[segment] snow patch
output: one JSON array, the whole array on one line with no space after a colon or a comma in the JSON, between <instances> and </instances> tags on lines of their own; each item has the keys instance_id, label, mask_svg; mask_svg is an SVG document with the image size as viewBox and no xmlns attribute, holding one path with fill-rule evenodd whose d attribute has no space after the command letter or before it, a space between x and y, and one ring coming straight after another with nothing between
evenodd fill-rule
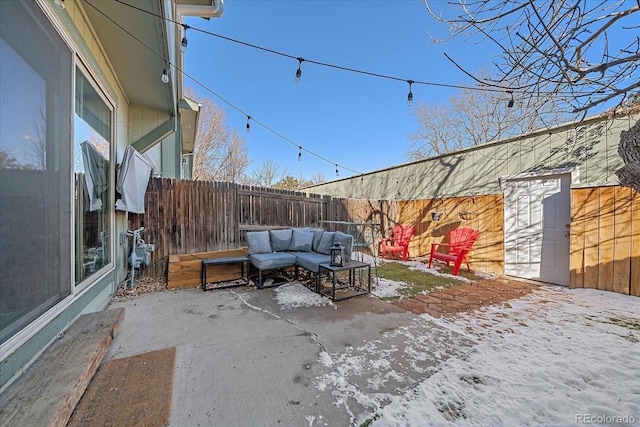
<instances>
[{"instance_id":1,"label":"snow patch","mask_svg":"<svg viewBox=\"0 0 640 427\"><path fill-rule=\"evenodd\" d=\"M554 286L542 286L522 298L510 300L508 305L492 306L451 318L435 319L425 314L412 324L385 333L380 339L330 354L321 353L321 362L330 371L315 379L318 390L332 393L336 406L344 408L351 416L353 426L369 422L372 427L419 426L460 426L575 425L582 420L601 418L619 424L618 419L640 421L640 298L589 289L570 289ZM380 293L386 295L401 285L381 280Z\"/></svg>"},{"instance_id":2,"label":"snow patch","mask_svg":"<svg viewBox=\"0 0 640 427\"><path fill-rule=\"evenodd\" d=\"M435 319L439 325L477 337L478 343L465 358L448 358L433 375L413 389L391 399L391 403L378 411L371 426L452 426L575 425L580 415L633 417L640 422L640 372L637 368L640 364L640 298L592 290L570 290L553 287L544 287L522 299L510 301L511 309L493 306L475 313L462 315L454 319Z\"/></svg>"},{"instance_id":3,"label":"snow patch","mask_svg":"<svg viewBox=\"0 0 640 427\"><path fill-rule=\"evenodd\" d=\"M312 291L300 283L291 283L282 285L275 289L275 301L285 309L290 309L302 307L333 305L332 301L328 298Z\"/></svg>"}]
</instances>

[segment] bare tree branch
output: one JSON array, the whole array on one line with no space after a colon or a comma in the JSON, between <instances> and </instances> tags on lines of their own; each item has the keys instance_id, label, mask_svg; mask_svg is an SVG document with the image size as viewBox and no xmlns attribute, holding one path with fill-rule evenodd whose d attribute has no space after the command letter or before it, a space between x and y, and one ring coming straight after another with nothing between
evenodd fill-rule
<instances>
[{"instance_id":1,"label":"bare tree branch","mask_svg":"<svg viewBox=\"0 0 640 427\"><path fill-rule=\"evenodd\" d=\"M502 51L495 68L501 73L494 79L479 79L458 60L447 54L448 59L469 76L481 84L518 91L522 97L532 97L554 95L562 100L576 113L584 113L596 107L605 108L624 104L638 86L640 59L640 38L638 31L639 2L630 0L611 1L573 0L459 0L448 2L446 8L436 15L433 5L434 1L424 0L428 12L437 20L448 25L448 39L463 37L468 40L480 37L495 44ZM444 40L432 35L433 40Z\"/></svg>"},{"instance_id":2,"label":"bare tree branch","mask_svg":"<svg viewBox=\"0 0 640 427\"><path fill-rule=\"evenodd\" d=\"M420 123L417 132L407 135L411 143L405 154L410 160L416 160L434 155L438 155L468 147L527 133L537 129L548 128L564 122L569 118L553 107L555 101L548 95L533 97L523 97L515 93L513 105L509 107L511 97L499 92L462 89L457 95L449 98L448 105L438 104L425 105L420 104L411 111ZM481 70L478 74L482 81L491 80L490 74Z\"/></svg>"},{"instance_id":3,"label":"bare tree branch","mask_svg":"<svg viewBox=\"0 0 640 427\"><path fill-rule=\"evenodd\" d=\"M605 24L599 28L588 38L581 44L576 47L575 49L577 57L577 62L580 63L581 53L587 46L595 40L602 34L606 34L606 30L619 20L627 16L640 10L640 4L625 11L617 13L612 14L613 17Z\"/></svg>"},{"instance_id":4,"label":"bare tree branch","mask_svg":"<svg viewBox=\"0 0 640 427\"><path fill-rule=\"evenodd\" d=\"M216 104L209 98L198 98L193 89L189 88L185 92L185 96L198 101L201 105L195 144L193 166L193 179L198 180L243 183L247 182L246 171L249 163L247 151L244 140L235 130L230 132L225 125L226 115L224 109Z\"/></svg>"},{"instance_id":5,"label":"bare tree branch","mask_svg":"<svg viewBox=\"0 0 640 427\"><path fill-rule=\"evenodd\" d=\"M272 187L279 181L285 178L288 174L286 169L281 171L281 167L273 161L264 158L260 169L254 169L251 175L252 182L256 185L264 187Z\"/></svg>"}]
</instances>

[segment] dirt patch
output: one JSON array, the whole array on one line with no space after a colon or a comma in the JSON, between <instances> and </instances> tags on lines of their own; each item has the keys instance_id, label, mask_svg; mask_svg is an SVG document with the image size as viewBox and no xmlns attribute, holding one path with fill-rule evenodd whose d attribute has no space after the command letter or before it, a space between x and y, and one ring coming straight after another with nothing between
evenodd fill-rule
<instances>
[{"instance_id":1,"label":"dirt patch","mask_svg":"<svg viewBox=\"0 0 640 427\"><path fill-rule=\"evenodd\" d=\"M168 426L170 420L176 348L171 348L145 353L139 355L107 361L100 366L69 420L67 427L137 426L144 427Z\"/></svg>"}]
</instances>

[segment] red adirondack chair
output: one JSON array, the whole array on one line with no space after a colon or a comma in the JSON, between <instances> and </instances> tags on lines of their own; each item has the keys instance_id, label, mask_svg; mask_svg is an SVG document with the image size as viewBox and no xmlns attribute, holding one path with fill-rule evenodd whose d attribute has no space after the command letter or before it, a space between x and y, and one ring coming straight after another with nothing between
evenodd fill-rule
<instances>
[{"instance_id":1,"label":"red adirondack chair","mask_svg":"<svg viewBox=\"0 0 640 427\"><path fill-rule=\"evenodd\" d=\"M402 259L404 263L409 256L409 249L408 251L409 242L415 232L414 228L410 226L396 225L393 230L393 238L383 238L381 244L382 259L384 259L386 254L389 253L392 255L395 253L402 253Z\"/></svg>"},{"instance_id":2,"label":"red adirondack chair","mask_svg":"<svg viewBox=\"0 0 640 427\"><path fill-rule=\"evenodd\" d=\"M450 243L432 243L431 247L430 258L428 267L431 268L432 260L435 259L446 261L449 267L450 262L454 262L453 275L458 275L461 264L465 261L468 271L470 271L470 266L467 257L468 253L479 236L479 232L470 228L457 228L450 232ZM448 253L442 253L437 251L438 246L445 246L449 248Z\"/></svg>"}]
</instances>

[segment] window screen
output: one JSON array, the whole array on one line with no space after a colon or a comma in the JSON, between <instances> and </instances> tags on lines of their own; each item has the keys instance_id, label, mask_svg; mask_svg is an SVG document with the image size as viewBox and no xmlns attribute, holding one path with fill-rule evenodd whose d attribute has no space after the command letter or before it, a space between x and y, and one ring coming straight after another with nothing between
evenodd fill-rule
<instances>
[{"instance_id":1,"label":"window screen","mask_svg":"<svg viewBox=\"0 0 640 427\"><path fill-rule=\"evenodd\" d=\"M4 342L71 293L71 226L72 221L71 150L72 79L73 55L35 2L0 1L0 92L2 99L0 106L0 343Z\"/></svg>"}]
</instances>

